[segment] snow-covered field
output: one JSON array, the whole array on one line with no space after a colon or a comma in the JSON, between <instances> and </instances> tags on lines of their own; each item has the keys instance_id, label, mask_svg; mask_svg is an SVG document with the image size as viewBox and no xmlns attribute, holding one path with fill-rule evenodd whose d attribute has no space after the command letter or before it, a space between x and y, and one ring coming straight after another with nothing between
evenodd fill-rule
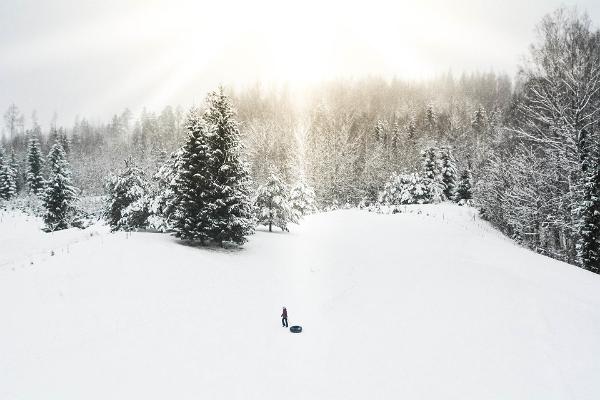
<instances>
[{"instance_id":1,"label":"snow-covered field","mask_svg":"<svg viewBox=\"0 0 600 400\"><path fill-rule=\"evenodd\" d=\"M146 233L110 234L104 226L47 234L38 231L39 222L23 215L0 213L0 399L479 399L600 399L600 277L520 248L478 219L472 209L446 205L409 207L407 214L383 215L354 210L338 211L310 216L288 233L258 231L241 251L187 247L168 235ZM279 315L284 304L289 309L290 323L303 325L303 334L293 334L281 327Z\"/></svg>"}]
</instances>

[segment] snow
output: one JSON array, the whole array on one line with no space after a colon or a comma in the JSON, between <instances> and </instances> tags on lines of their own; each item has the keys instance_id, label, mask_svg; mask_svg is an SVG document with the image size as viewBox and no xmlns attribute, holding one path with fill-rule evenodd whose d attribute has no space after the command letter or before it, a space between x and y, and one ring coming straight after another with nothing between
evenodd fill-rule
<instances>
[{"instance_id":1,"label":"snow","mask_svg":"<svg viewBox=\"0 0 600 400\"><path fill-rule=\"evenodd\" d=\"M288 233L258 231L241 250L190 247L165 234L137 233L109 233L104 227L94 226L85 231L70 230L48 234L38 232L39 222L20 214L0 215L0 399L165 399L589 399L600 399L600 276L536 254L514 244L475 216L474 209L445 204L400 207L403 214L385 215L356 210L344 210L308 216ZM302 325L303 333L293 334L280 326L281 306L288 308L290 325Z\"/></svg>"}]
</instances>

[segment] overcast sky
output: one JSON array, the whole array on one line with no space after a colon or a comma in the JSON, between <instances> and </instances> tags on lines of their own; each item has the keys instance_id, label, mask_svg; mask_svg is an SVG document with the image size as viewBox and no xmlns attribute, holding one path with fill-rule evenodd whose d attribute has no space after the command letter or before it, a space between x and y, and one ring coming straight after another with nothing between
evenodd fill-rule
<instances>
[{"instance_id":1,"label":"overcast sky","mask_svg":"<svg viewBox=\"0 0 600 400\"><path fill-rule=\"evenodd\" d=\"M202 100L206 92L220 83L239 86L256 82L285 82L298 86L333 78L376 75L420 80L450 70L457 74L463 71L493 71L514 74L520 59L535 36L534 27L543 16L561 5L575 5L589 13L595 24L600 21L600 1L510 0L477 1L429 0L364 1L360 2L319 0L275 1L124 0L0 0L0 109L5 110L12 101L24 112L29 122L32 110L36 109L42 125L46 127L55 111L61 124L71 125L77 114L95 120L106 120L126 107L136 111L145 106L158 111L166 104L188 106Z\"/></svg>"}]
</instances>

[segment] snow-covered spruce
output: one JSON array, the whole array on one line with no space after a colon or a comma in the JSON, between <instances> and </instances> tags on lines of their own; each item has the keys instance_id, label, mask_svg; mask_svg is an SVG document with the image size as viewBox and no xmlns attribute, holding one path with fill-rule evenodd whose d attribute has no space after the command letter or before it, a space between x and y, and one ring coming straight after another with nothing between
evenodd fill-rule
<instances>
[{"instance_id":1,"label":"snow-covered spruce","mask_svg":"<svg viewBox=\"0 0 600 400\"><path fill-rule=\"evenodd\" d=\"M153 177L153 186L152 184L149 206L148 228L156 231L163 232L173 231L174 216L177 206L177 178L180 172L181 159L183 152L183 148L172 153L170 157L161 165L158 171Z\"/></svg>"},{"instance_id":2,"label":"snow-covered spruce","mask_svg":"<svg viewBox=\"0 0 600 400\"><path fill-rule=\"evenodd\" d=\"M174 195L175 199L175 211L173 217L173 228L177 237L186 240L194 240L203 244L210 239L210 230L212 226L210 208L214 208L210 203L210 192L214 190L208 166L210 154L207 138L208 128L197 109L192 109L187 116L186 127L188 134L187 140L181 151L179 166L179 170L176 176L176 182Z\"/></svg>"},{"instance_id":3,"label":"snow-covered spruce","mask_svg":"<svg viewBox=\"0 0 600 400\"><path fill-rule=\"evenodd\" d=\"M421 177L418 173L408 174L396 174L394 173L390 179L385 185L383 190L380 192L378 200L379 204L385 206L393 206L411 204L424 204L432 202L432 197L431 188L432 184L430 179L426 177Z\"/></svg>"},{"instance_id":4,"label":"snow-covered spruce","mask_svg":"<svg viewBox=\"0 0 600 400\"><path fill-rule=\"evenodd\" d=\"M173 218L173 225L176 235L182 239L198 241L201 245L212 241L221 245L225 242L233 242L242 245L246 240L246 236L252 233L254 228L248 169L240 157L239 132L231 104L222 89L209 95L207 101L207 110L202 116L194 109L190 111L187 122L188 136L179 160L174 201L175 211Z\"/></svg>"},{"instance_id":5,"label":"snow-covered spruce","mask_svg":"<svg viewBox=\"0 0 600 400\"><path fill-rule=\"evenodd\" d=\"M48 157L48 161L50 170L50 175L47 181L42 200L44 211L43 219L45 224L45 231L55 231L69 228L76 214L74 204L76 200L77 190L71 183L71 171L61 144L56 142L51 149Z\"/></svg>"},{"instance_id":6,"label":"snow-covered spruce","mask_svg":"<svg viewBox=\"0 0 600 400\"><path fill-rule=\"evenodd\" d=\"M257 224L269 226L269 231L272 231L272 226L278 227L284 231L288 231L288 223L298 223L300 212L294 208L290 200L290 194L287 186L275 171L271 171L266 183L258 188L255 201Z\"/></svg>"},{"instance_id":7,"label":"snow-covered spruce","mask_svg":"<svg viewBox=\"0 0 600 400\"><path fill-rule=\"evenodd\" d=\"M290 201L292 208L296 210L300 216L304 216L315 212L316 208L316 202L314 189L306 183L305 179L300 179L292 188L290 192Z\"/></svg>"},{"instance_id":8,"label":"snow-covered spruce","mask_svg":"<svg viewBox=\"0 0 600 400\"><path fill-rule=\"evenodd\" d=\"M108 200L105 215L112 230L131 230L142 229L146 227L149 214L148 197L147 199L148 187L143 170L134 165L130 159L125 164L125 169L121 171L116 175L109 177L106 187Z\"/></svg>"},{"instance_id":9,"label":"snow-covered spruce","mask_svg":"<svg viewBox=\"0 0 600 400\"><path fill-rule=\"evenodd\" d=\"M0 144L0 199L8 200L15 196L17 191L16 182L16 177L17 171L13 167L11 162L8 158L3 148Z\"/></svg>"},{"instance_id":10,"label":"snow-covered spruce","mask_svg":"<svg viewBox=\"0 0 600 400\"><path fill-rule=\"evenodd\" d=\"M30 192L36 194L42 193L44 186L44 181L42 174L43 160L39 142L37 138L34 134L31 134L28 141L27 158L27 169L26 182Z\"/></svg>"},{"instance_id":11,"label":"snow-covered spruce","mask_svg":"<svg viewBox=\"0 0 600 400\"><path fill-rule=\"evenodd\" d=\"M473 197L472 192L472 182L471 184L472 179L471 172L469 167L462 172L458 186L456 191L456 195L455 200L461 205L467 205L471 202Z\"/></svg>"},{"instance_id":12,"label":"snow-covered spruce","mask_svg":"<svg viewBox=\"0 0 600 400\"><path fill-rule=\"evenodd\" d=\"M445 197L444 193L445 189L441 172L441 168L439 160L439 149L436 147L429 147L421 152L423 173L425 178L429 180L430 184L430 191L431 201L438 203L437 202L443 201Z\"/></svg>"},{"instance_id":13,"label":"snow-covered spruce","mask_svg":"<svg viewBox=\"0 0 600 400\"><path fill-rule=\"evenodd\" d=\"M596 273L600 273L600 156L586 178L581 215L582 220L581 225L579 242L577 246L581 265L586 269Z\"/></svg>"},{"instance_id":14,"label":"snow-covered spruce","mask_svg":"<svg viewBox=\"0 0 600 400\"><path fill-rule=\"evenodd\" d=\"M207 99L207 109L203 116L204 120L209 128L207 140L209 155L208 171L213 185L212 190L208 191L209 201L209 215L212 227L209 231L210 239L221 245L225 242L233 242L240 245L247 241L246 237L254 232L254 225L249 168L241 157L241 151L240 134L237 121L235 120L233 106L221 87L218 91L210 93Z\"/></svg>"},{"instance_id":15,"label":"snow-covered spruce","mask_svg":"<svg viewBox=\"0 0 600 400\"><path fill-rule=\"evenodd\" d=\"M19 162L17 161L17 157L14 148L11 149L10 162L11 168L12 168L15 179L15 183L16 193L18 194L22 188L23 187L22 174L21 174Z\"/></svg>"},{"instance_id":16,"label":"snow-covered spruce","mask_svg":"<svg viewBox=\"0 0 600 400\"><path fill-rule=\"evenodd\" d=\"M457 177L456 161L452 153L452 148L445 146L440 148L439 157L439 164L441 179L443 186L443 190L444 198L448 200L454 200L456 195Z\"/></svg>"}]
</instances>

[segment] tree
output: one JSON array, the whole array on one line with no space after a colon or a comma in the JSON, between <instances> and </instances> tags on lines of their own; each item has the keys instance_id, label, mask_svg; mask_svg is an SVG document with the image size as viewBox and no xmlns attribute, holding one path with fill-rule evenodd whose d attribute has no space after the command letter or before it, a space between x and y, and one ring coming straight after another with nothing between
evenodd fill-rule
<instances>
[{"instance_id":1,"label":"tree","mask_svg":"<svg viewBox=\"0 0 600 400\"><path fill-rule=\"evenodd\" d=\"M12 167L10 161L6 155L3 147L0 144L0 198L6 200L10 199L16 195L16 171Z\"/></svg>"},{"instance_id":2,"label":"tree","mask_svg":"<svg viewBox=\"0 0 600 400\"><path fill-rule=\"evenodd\" d=\"M422 164L424 177L428 179L431 184L430 187L432 202L441 202L444 198L445 187L440 169L440 164L438 158L439 149L436 147L429 147L421 152L422 160Z\"/></svg>"},{"instance_id":3,"label":"tree","mask_svg":"<svg viewBox=\"0 0 600 400\"><path fill-rule=\"evenodd\" d=\"M58 135L57 138L58 140L61 144L63 148L65 153L68 156L70 154L71 144L65 129L61 127L58 131Z\"/></svg>"},{"instance_id":4,"label":"tree","mask_svg":"<svg viewBox=\"0 0 600 400\"><path fill-rule=\"evenodd\" d=\"M53 145L48 157L50 171L50 175L43 196L43 206L45 210L43 217L46 231L55 231L69 228L75 214L74 201L75 203L77 190L71 183L71 172L63 149L61 143L57 143Z\"/></svg>"},{"instance_id":5,"label":"tree","mask_svg":"<svg viewBox=\"0 0 600 400\"><path fill-rule=\"evenodd\" d=\"M378 204L386 206L394 206L410 204L424 204L431 203L432 199L432 194L431 190L432 182L428 177L421 177L418 173L410 174L396 174L394 173L385 185L383 190L379 193Z\"/></svg>"},{"instance_id":6,"label":"tree","mask_svg":"<svg viewBox=\"0 0 600 400\"><path fill-rule=\"evenodd\" d=\"M23 182L22 173L20 170L19 164L17 160L16 155L14 148L12 150L11 148L11 153L10 164L14 174L15 180L15 188L17 194L23 187Z\"/></svg>"},{"instance_id":7,"label":"tree","mask_svg":"<svg viewBox=\"0 0 600 400\"><path fill-rule=\"evenodd\" d=\"M39 142L36 136L32 134L29 139L27 154L27 172L26 181L30 191L35 194L41 194L44 186L44 180L42 176L42 167L43 161Z\"/></svg>"},{"instance_id":8,"label":"tree","mask_svg":"<svg viewBox=\"0 0 600 400\"><path fill-rule=\"evenodd\" d=\"M284 231L288 231L287 227L288 223L298 223L299 213L293 207L289 198L289 191L287 186L273 169L265 185L260 186L257 191L255 203L258 224L267 225L272 232L272 225L278 227Z\"/></svg>"},{"instance_id":9,"label":"tree","mask_svg":"<svg viewBox=\"0 0 600 400\"><path fill-rule=\"evenodd\" d=\"M442 147L440 150L440 161L439 159L440 168L441 180L444 187L443 192L445 198L449 200L453 200L455 196L456 188L457 173L456 168L456 161L453 156L451 148L447 147Z\"/></svg>"},{"instance_id":10,"label":"tree","mask_svg":"<svg viewBox=\"0 0 600 400\"><path fill-rule=\"evenodd\" d=\"M13 102L8 108L4 115L5 125L7 129L10 136L10 142L12 142L19 130L23 128L24 122L24 117L21 113L16 105Z\"/></svg>"},{"instance_id":11,"label":"tree","mask_svg":"<svg viewBox=\"0 0 600 400\"><path fill-rule=\"evenodd\" d=\"M154 186L150 204L150 215L148 221L149 227L158 231L165 232L173 230L173 220L177 207L177 201L178 185L177 180L181 171L181 167L183 148L181 148L174 152L170 156L159 169L157 173L153 176Z\"/></svg>"},{"instance_id":12,"label":"tree","mask_svg":"<svg viewBox=\"0 0 600 400\"><path fill-rule=\"evenodd\" d=\"M510 184L500 188L503 194L519 195L519 200L513 203L517 208L502 206L502 217L500 222L521 235L533 236L541 239L550 237L553 249L551 255L572 263L578 262L576 244L580 242L581 225L584 219L581 213L586 191L586 176L585 165L591 165L591 150L600 144L600 60L600 31L591 29L591 23L587 15L581 15L574 9L561 8L544 18L538 28L539 39L531 48L530 54L520 74L521 89L516 95L509 126L517 139L507 142L509 171L519 178L515 185ZM526 210L526 214L512 218L513 210ZM550 246L540 242L538 249L544 249ZM527 147L515 146L516 140Z\"/></svg>"},{"instance_id":13,"label":"tree","mask_svg":"<svg viewBox=\"0 0 600 400\"><path fill-rule=\"evenodd\" d=\"M105 214L112 231L121 230L129 231L146 227L147 221L149 215L148 204L146 196L148 192L143 170L135 166L131 160L125 162L125 169L121 171L116 175L110 176L106 186L108 198L107 209L106 207Z\"/></svg>"},{"instance_id":14,"label":"tree","mask_svg":"<svg viewBox=\"0 0 600 400\"><path fill-rule=\"evenodd\" d=\"M469 168L466 168L462 173L457 189L456 194L456 201L460 204L469 203L472 199L472 185L471 180L472 182L471 172Z\"/></svg>"},{"instance_id":15,"label":"tree","mask_svg":"<svg viewBox=\"0 0 600 400\"><path fill-rule=\"evenodd\" d=\"M290 192L290 203L293 209L297 211L301 217L309 214L315 211L316 207L315 193L313 189L306 183L304 179L300 179L292 188Z\"/></svg>"},{"instance_id":16,"label":"tree","mask_svg":"<svg viewBox=\"0 0 600 400\"><path fill-rule=\"evenodd\" d=\"M434 107L432 104L428 104L426 108L425 113L425 125L427 130L429 134L433 136L435 134L437 125L437 116L435 112Z\"/></svg>"},{"instance_id":17,"label":"tree","mask_svg":"<svg viewBox=\"0 0 600 400\"><path fill-rule=\"evenodd\" d=\"M207 142L210 153L208 167L213 189L209 192L211 208L210 218L212 225L210 232L210 238L221 245L225 242L233 242L241 245L247 240L246 236L253 233L254 227L252 204L250 196L250 178L247 165L241 158L241 151L240 136L237 122L234 117L234 111L229 98L225 95L222 86L219 91L209 94L207 101L207 109L203 116L203 120L209 127Z\"/></svg>"},{"instance_id":18,"label":"tree","mask_svg":"<svg viewBox=\"0 0 600 400\"><path fill-rule=\"evenodd\" d=\"M580 238L578 244L578 255L582 265L586 269L598 274L600 274L600 156L594 167L588 175L585 184L585 190L582 207L582 220L580 234Z\"/></svg>"},{"instance_id":19,"label":"tree","mask_svg":"<svg viewBox=\"0 0 600 400\"><path fill-rule=\"evenodd\" d=\"M208 141L208 135L215 133L209 132L209 128L196 109L192 109L187 117L186 126L188 134L186 142L181 151L179 166L176 178L176 184L174 188L175 210L173 217L173 228L177 237L186 240L194 240L204 244L212 238L212 231L214 227L214 214L217 207L213 202L215 187L210 164L212 153Z\"/></svg>"}]
</instances>

